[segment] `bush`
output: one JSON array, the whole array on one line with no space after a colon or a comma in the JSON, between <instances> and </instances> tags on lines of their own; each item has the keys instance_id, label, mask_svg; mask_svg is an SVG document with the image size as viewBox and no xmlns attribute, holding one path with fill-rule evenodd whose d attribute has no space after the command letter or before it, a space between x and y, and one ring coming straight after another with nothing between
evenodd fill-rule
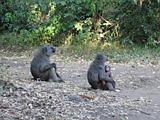
<instances>
[{"instance_id":1,"label":"bush","mask_svg":"<svg viewBox=\"0 0 160 120\"><path fill-rule=\"evenodd\" d=\"M1 13L0 12L1 18L1 25L2 23L1 31L17 33L15 34L20 37L19 42L25 44L32 44L32 45L45 43L46 42L51 42L52 40L52 36L53 36L58 33L60 28L61 28L61 24L59 21L60 17L56 15L54 15L55 11L55 3L51 0L24 0L26 1L18 0L13 0L15 1L9 0L4 0L6 1L2 1L0 9ZM18 42L13 42L16 43Z\"/></svg>"},{"instance_id":2,"label":"bush","mask_svg":"<svg viewBox=\"0 0 160 120\"><path fill-rule=\"evenodd\" d=\"M64 44L67 38L72 36L70 44L87 44L91 42L95 42L99 46L110 45L110 43L117 42L126 45L135 43L138 44L142 44L146 46L155 46L160 43L160 3L156 0L143 0L145 1L137 0L93 0L42 0L0 0L0 30L1 34L7 33L8 34L13 34L18 39L9 38L17 45L37 45L42 44L47 42L52 43L56 45L60 45ZM5 44L6 40L2 39Z\"/></svg>"},{"instance_id":3,"label":"bush","mask_svg":"<svg viewBox=\"0 0 160 120\"><path fill-rule=\"evenodd\" d=\"M150 2L147 0L140 4L135 4L134 1L130 0L126 0L122 2L120 2L117 6L118 11L116 15L119 14L116 17L120 27L121 41L121 42L125 44L132 43L142 44L154 46L158 43L160 27L160 3L157 3L159 2L155 0L151 0Z\"/></svg>"}]
</instances>

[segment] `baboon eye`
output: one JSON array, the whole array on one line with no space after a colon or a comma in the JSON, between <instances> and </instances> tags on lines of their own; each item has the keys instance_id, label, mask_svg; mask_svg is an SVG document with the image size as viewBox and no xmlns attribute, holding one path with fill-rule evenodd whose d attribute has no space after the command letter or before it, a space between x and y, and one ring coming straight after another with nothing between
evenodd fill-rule
<instances>
[{"instance_id":1,"label":"baboon eye","mask_svg":"<svg viewBox=\"0 0 160 120\"><path fill-rule=\"evenodd\" d=\"M100 60L100 57L98 57L98 60Z\"/></svg>"}]
</instances>

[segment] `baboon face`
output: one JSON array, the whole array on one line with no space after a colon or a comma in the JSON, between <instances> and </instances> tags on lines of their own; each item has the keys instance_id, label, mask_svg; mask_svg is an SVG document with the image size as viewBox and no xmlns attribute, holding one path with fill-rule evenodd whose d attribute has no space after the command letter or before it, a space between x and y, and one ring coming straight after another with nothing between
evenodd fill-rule
<instances>
[{"instance_id":1,"label":"baboon face","mask_svg":"<svg viewBox=\"0 0 160 120\"><path fill-rule=\"evenodd\" d=\"M97 54L96 58L95 59L95 60L100 62L103 63L107 62L108 60L108 59L105 55L101 54Z\"/></svg>"},{"instance_id":2,"label":"baboon face","mask_svg":"<svg viewBox=\"0 0 160 120\"><path fill-rule=\"evenodd\" d=\"M49 56L56 52L56 48L54 46L50 45L47 45L43 47L43 53L47 55L48 56Z\"/></svg>"}]
</instances>

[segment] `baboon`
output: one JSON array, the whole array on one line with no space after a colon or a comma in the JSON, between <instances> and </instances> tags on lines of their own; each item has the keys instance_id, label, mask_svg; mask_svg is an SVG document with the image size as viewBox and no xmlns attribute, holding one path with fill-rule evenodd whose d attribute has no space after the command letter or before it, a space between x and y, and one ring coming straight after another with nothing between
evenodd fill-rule
<instances>
[{"instance_id":1,"label":"baboon","mask_svg":"<svg viewBox=\"0 0 160 120\"><path fill-rule=\"evenodd\" d=\"M52 54L56 52L56 48L54 46L50 45L44 45L39 48L37 52L34 56L32 62L31 60L31 65L30 69L32 76L33 74L34 80L36 80L40 79L42 81L47 81L60 82L64 82L63 80L57 72L57 68L55 63L50 63L50 59L49 59Z\"/></svg>"},{"instance_id":2,"label":"baboon","mask_svg":"<svg viewBox=\"0 0 160 120\"><path fill-rule=\"evenodd\" d=\"M105 70L106 74L109 78L113 80L110 84L110 82L106 84L108 85L105 87L104 88L104 89L111 90L115 90L115 81L113 79L111 71L111 67L107 65L105 65ZM103 82L104 87L106 85L104 83L106 82Z\"/></svg>"},{"instance_id":3,"label":"baboon","mask_svg":"<svg viewBox=\"0 0 160 120\"><path fill-rule=\"evenodd\" d=\"M106 75L113 79L112 76L111 71L111 67L107 65L105 65L105 72L108 74Z\"/></svg>"},{"instance_id":4,"label":"baboon","mask_svg":"<svg viewBox=\"0 0 160 120\"><path fill-rule=\"evenodd\" d=\"M97 54L96 58L95 59L91 64L88 70L87 74L87 78L89 83L93 89L97 89L108 90L115 91L115 82L112 77L111 74L110 68L109 71L106 65L105 66L106 61L108 61L107 57L105 55L101 54Z\"/></svg>"}]
</instances>

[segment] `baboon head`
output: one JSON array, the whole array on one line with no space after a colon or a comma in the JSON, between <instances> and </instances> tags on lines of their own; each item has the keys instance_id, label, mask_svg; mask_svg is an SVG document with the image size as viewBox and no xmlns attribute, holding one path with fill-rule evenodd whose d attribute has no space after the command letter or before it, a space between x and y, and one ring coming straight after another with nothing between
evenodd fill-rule
<instances>
[{"instance_id":1,"label":"baboon head","mask_svg":"<svg viewBox=\"0 0 160 120\"><path fill-rule=\"evenodd\" d=\"M105 55L98 53L96 56L95 61L99 63L104 63L108 61L108 59Z\"/></svg>"},{"instance_id":2,"label":"baboon head","mask_svg":"<svg viewBox=\"0 0 160 120\"><path fill-rule=\"evenodd\" d=\"M54 53L56 52L56 47L55 47L51 45L46 45L42 47L42 51L43 53L44 54L49 57L50 56Z\"/></svg>"}]
</instances>

